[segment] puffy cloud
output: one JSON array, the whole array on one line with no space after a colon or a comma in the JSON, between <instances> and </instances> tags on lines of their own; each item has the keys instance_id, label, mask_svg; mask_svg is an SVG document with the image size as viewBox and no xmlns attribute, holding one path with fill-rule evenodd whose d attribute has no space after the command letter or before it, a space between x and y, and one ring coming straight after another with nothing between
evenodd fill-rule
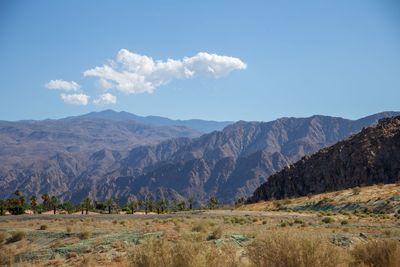
<instances>
[{"instance_id":1,"label":"puffy cloud","mask_svg":"<svg viewBox=\"0 0 400 267\"><path fill-rule=\"evenodd\" d=\"M96 105L103 105L112 104L116 104L117 100L116 96L113 95L109 93L104 93L106 94L103 94L98 98L92 101Z\"/></svg>"},{"instance_id":2,"label":"puffy cloud","mask_svg":"<svg viewBox=\"0 0 400 267\"><path fill-rule=\"evenodd\" d=\"M80 89L80 85L77 83L73 81L68 82L68 81L61 80L57 79L58 80L51 80L47 83L45 85L46 88L56 90L75 91Z\"/></svg>"},{"instance_id":3,"label":"puffy cloud","mask_svg":"<svg viewBox=\"0 0 400 267\"><path fill-rule=\"evenodd\" d=\"M87 105L89 101L90 96L83 94L61 94L61 97L64 102L68 104L81 105Z\"/></svg>"},{"instance_id":4,"label":"puffy cloud","mask_svg":"<svg viewBox=\"0 0 400 267\"><path fill-rule=\"evenodd\" d=\"M99 79L96 83L97 87L101 89L106 90L113 88L115 86L112 83L104 79Z\"/></svg>"},{"instance_id":5,"label":"puffy cloud","mask_svg":"<svg viewBox=\"0 0 400 267\"><path fill-rule=\"evenodd\" d=\"M247 65L238 58L202 52L192 57L188 57L178 60L169 59L165 61L158 60L156 61L150 57L133 53L125 49L121 49L118 53L116 59L110 63L84 71L84 76L100 77L98 84L102 84L103 88L107 88L115 87L115 89L128 94L135 93L152 92L158 87L166 84L174 79L181 79L202 76L218 77L226 75L235 70L241 70L246 69Z\"/></svg>"}]
</instances>

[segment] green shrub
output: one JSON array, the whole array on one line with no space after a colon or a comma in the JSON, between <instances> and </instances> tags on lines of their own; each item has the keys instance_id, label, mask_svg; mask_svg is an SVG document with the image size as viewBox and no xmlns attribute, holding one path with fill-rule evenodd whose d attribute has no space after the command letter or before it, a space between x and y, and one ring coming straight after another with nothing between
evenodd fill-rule
<instances>
[{"instance_id":1,"label":"green shrub","mask_svg":"<svg viewBox=\"0 0 400 267\"><path fill-rule=\"evenodd\" d=\"M296 224L304 224L304 221L300 219L295 219L294 222Z\"/></svg>"},{"instance_id":2,"label":"green shrub","mask_svg":"<svg viewBox=\"0 0 400 267\"><path fill-rule=\"evenodd\" d=\"M334 219L330 217L324 217L322 220L322 222L327 224L330 223L334 222Z\"/></svg>"},{"instance_id":3,"label":"green shrub","mask_svg":"<svg viewBox=\"0 0 400 267\"><path fill-rule=\"evenodd\" d=\"M341 223L341 225L347 225L349 222L346 220L342 220Z\"/></svg>"},{"instance_id":4,"label":"green shrub","mask_svg":"<svg viewBox=\"0 0 400 267\"><path fill-rule=\"evenodd\" d=\"M87 231L83 231L79 233L78 236L81 240L85 240L90 238L91 236L91 232Z\"/></svg>"},{"instance_id":5,"label":"green shrub","mask_svg":"<svg viewBox=\"0 0 400 267\"><path fill-rule=\"evenodd\" d=\"M45 230L49 227L46 225L41 225L39 228L39 230Z\"/></svg>"}]
</instances>

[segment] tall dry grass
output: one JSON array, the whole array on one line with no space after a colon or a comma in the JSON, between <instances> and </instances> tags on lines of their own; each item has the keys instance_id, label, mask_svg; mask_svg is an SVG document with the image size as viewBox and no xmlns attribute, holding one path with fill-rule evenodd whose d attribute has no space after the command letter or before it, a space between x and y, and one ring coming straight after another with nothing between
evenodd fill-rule
<instances>
[{"instance_id":1,"label":"tall dry grass","mask_svg":"<svg viewBox=\"0 0 400 267\"><path fill-rule=\"evenodd\" d=\"M320 238L310 236L304 237L300 233L286 232L277 232L256 240L248 246L247 250L248 258L252 266L290 267L318 267L322 266L327 267L331 267L342 266L345 262L346 256L343 250L327 242Z\"/></svg>"},{"instance_id":2,"label":"tall dry grass","mask_svg":"<svg viewBox=\"0 0 400 267\"><path fill-rule=\"evenodd\" d=\"M355 246L351 253L353 261L349 266L382 267L400 267L400 242L396 240L370 240L372 241Z\"/></svg>"},{"instance_id":3,"label":"tall dry grass","mask_svg":"<svg viewBox=\"0 0 400 267\"><path fill-rule=\"evenodd\" d=\"M207 266L214 267L232 267L239 266L239 261L236 255L236 250L228 245L218 249L214 244L201 242L199 243L182 240L175 242L170 242L163 238L161 239L153 239L148 241L144 244L136 247L129 253L128 259L130 266L137 267L157 267L161 266L168 267L185 267L189 266L194 267L203 267Z\"/></svg>"}]
</instances>

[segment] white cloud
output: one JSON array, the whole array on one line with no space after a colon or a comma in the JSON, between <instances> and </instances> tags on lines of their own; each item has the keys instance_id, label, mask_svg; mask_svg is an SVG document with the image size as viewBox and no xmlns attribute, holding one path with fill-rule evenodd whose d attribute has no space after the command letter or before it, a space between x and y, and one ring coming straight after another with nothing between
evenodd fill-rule
<instances>
[{"instance_id":1,"label":"white cloud","mask_svg":"<svg viewBox=\"0 0 400 267\"><path fill-rule=\"evenodd\" d=\"M115 87L115 89L128 94L135 93L152 92L158 87L166 84L174 79L179 79L203 76L218 77L229 74L232 70L241 70L246 69L247 65L238 58L202 52L192 57L188 57L178 60L169 59L165 61L158 60L156 61L149 57L131 52L125 49L121 49L118 53L116 59L110 63L84 71L84 76L100 77L98 83L103 85L103 88L107 88Z\"/></svg>"},{"instance_id":2,"label":"white cloud","mask_svg":"<svg viewBox=\"0 0 400 267\"><path fill-rule=\"evenodd\" d=\"M90 96L83 94L61 94L61 97L64 102L68 104L81 105L87 105L89 101Z\"/></svg>"},{"instance_id":3,"label":"white cloud","mask_svg":"<svg viewBox=\"0 0 400 267\"><path fill-rule=\"evenodd\" d=\"M117 101L117 97L109 93L104 93L106 94L103 94L98 98L92 101L96 105L103 105L112 104L116 104Z\"/></svg>"},{"instance_id":4,"label":"white cloud","mask_svg":"<svg viewBox=\"0 0 400 267\"><path fill-rule=\"evenodd\" d=\"M69 81L59 80L50 80L49 82L45 84L45 87L49 89L58 90L72 91L76 91L80 89L80 85L77 83L73 81L67 82Z\"/></svg>"},{"instance_id":5,"label":"white cloud","mask_svg":"<svg viewBox=\"0 0 400 267\"><path fill-rule=\"evenodd\" d=\"M115 86L112 83L104 79L99 79L96 83L97 87L101 89L106 90L113 88Z\"/></svg>"}]
</instances>

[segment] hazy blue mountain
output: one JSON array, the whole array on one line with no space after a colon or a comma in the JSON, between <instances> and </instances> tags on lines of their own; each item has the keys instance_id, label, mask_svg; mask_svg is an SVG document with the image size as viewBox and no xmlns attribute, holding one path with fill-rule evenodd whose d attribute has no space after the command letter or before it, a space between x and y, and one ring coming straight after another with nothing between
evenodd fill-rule
<instances>
[{"instance_id":1,"label":"hazy blue mountain","mask_svg":"<svg viewBox=\"0 0 400 267\"><path fill-rule=\"evenodd\" d=\"M140 116L124 111L118 112L110 109L98 112L93 112L77 117L86 118L98 118L112 120L120 121L127 120L132 120L143 123L156 126L182 126L186 127L205 133L207 133L218 130L221 130L228 125L234 123L229 121L213 121L196 119L184 120L175 120L163 117L157 116Z\"/></svg>"}]
</instances>

